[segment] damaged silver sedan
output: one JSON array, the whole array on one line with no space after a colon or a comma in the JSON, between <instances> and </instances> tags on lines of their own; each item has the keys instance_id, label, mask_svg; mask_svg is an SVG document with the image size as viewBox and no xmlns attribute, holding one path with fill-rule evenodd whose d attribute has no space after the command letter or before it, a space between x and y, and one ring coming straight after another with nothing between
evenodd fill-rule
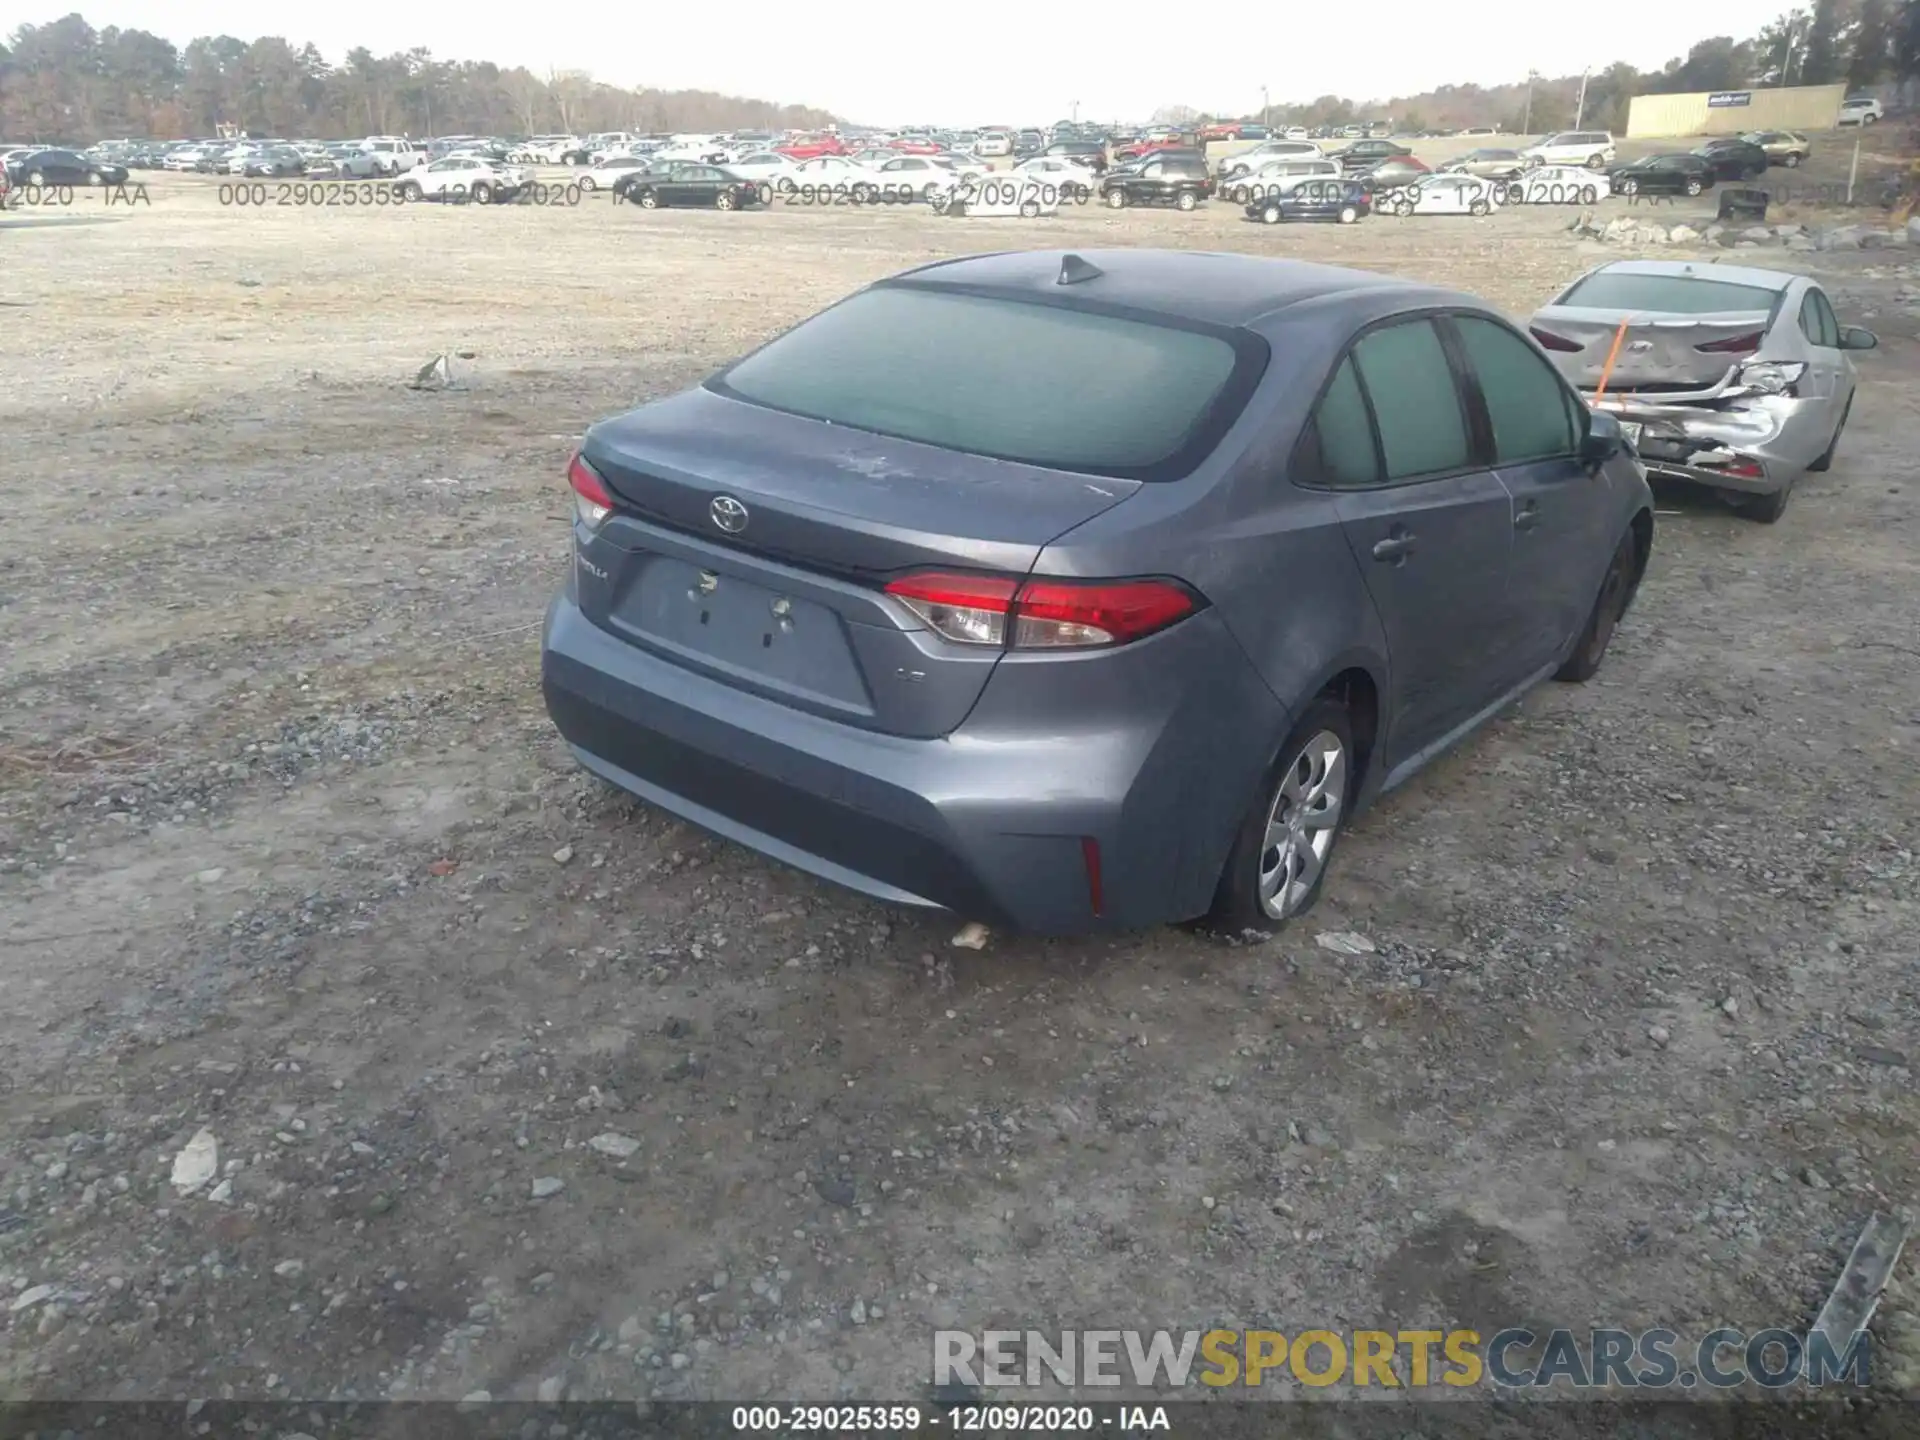
<instances>
[{"instance_id":1,"label":"damaged silver sedan","mask_svg":"<svg viewBox=\"0 0 1920 1440\"><path fill-rule=\"evenodd\" d=\"M1803 472L1828 469L1844 430L1857 384L1850 351L1873 349L1878 341L1870 330L1841 326L1825 293L1806 276L1713 262L1617 261L1587 273L1531 318L1530 332L1593 407L1614 413L1649 473L1712 487L1756 519L1771 523L1783 513L1794 482Z\"/></svg>"}]
</instances>

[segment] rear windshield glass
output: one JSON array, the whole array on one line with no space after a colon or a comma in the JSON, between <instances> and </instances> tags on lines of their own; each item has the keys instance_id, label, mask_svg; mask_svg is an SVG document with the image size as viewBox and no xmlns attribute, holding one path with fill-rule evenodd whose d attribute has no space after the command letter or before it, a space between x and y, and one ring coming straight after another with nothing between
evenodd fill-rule
<instances>
[{"instance_id":1,"label":"rear windshield glass","mask_svg":"<svg viewBox=\"0 0 1920 1440\"><path fill-rule=\"evenodd\" d=\"M1592 308L1653 311L1675 314L1701 315L1728 312L1770 311L1778 294L1772 290L1725 281L1681 276L1602 272L1577 283L1558 303Z\"/></svg>"},{"instance_id":2,"label":"rear windshield glass","mask_svg":"<svg viewBox=\"0 0 1920 1440\"><path fill-rule=\"evenodd\" d=\"M1232 419L1221 402L1244 359L1233 343L1217 334L1051 306L901 286L883 286L860 293L772 342L716 378L715 387L751 402L842 425L959 451L1078 472L1149 479L1206 439L1209 430Z\"/></svg>"}]
</instances>

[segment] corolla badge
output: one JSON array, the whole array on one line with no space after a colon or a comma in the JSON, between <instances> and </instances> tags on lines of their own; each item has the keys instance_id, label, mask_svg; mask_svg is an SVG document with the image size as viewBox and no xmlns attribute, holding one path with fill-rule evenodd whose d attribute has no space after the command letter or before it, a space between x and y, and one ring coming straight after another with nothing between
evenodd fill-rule
<instances>
[{"instance_id":1,"label":"corolla badge","mask_svg":"<svg viewBox=\"0 0 1920 1440\"><path fill-rule=\"evenodd\" d=\"M1645 340L1637 340L1630 343L1628 348L1631 353L1645 353L1653 350L1653 342Z\"/></svg>"},{"instance_id":2,"label":"corolla badge","mask_svg":"<svg viewBox=\"0 0 1920 1440\"><path fill-rule=\"evenodd\" d=\"M741 533L747 526L749 513L744 504L732 496L718 495L711 501L709 509L711 521L721 530L731 534Z\"/></svg>"}]
</instances>

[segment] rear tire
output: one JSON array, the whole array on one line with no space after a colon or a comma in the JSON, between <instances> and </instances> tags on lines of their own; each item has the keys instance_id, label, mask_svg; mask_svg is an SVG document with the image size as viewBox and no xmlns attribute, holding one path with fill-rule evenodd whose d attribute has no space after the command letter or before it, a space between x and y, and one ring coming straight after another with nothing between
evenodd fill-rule
<instances>
[{"instance_id":1,"label":"rear tire","mask_svg":"<svg viewBox=\"0 0 1920 1440\"><path fill-rule=\"evenodd\" d=\"M1809 472L1823 473L1829 470L1850 414L1852 398L1850 397L1828 446L1821 456L1807 467Z\"/></svg>"},{"instance_id":2,"label":"rear tire","mask_svg":"<svg viewBox=\"0 0 1920 1440\"><path fill-rule=\"evenodd\" d=\"M1636 558L1634 539L1631 530L1622 539L1611 561L1588 619L1572 652L1556 673L1554 679L1572 683L1582 683L1592 678L1600 669L1618 623L1633 593Z\"/></svg>"},{"instance_id":3,"label":"rear tire","mask_svg":"<svg viewBox=\"0 0 1920 1440\"><path fill-rule=\"evenodd\" d=\"M1598 188L1590 185L1583 188L1580 193L1580 203L1587 206L1595 205L1598 199Z\"/></svg>"},{"instance_id":4,"label":"rear tire","mask_svg":"<svg viewBox=\"0 0 1920 1440\"><path fill-rule=\"evenodd\" d=\"M1269 935L1308 911L1318 899L1349 812L1358 775L1350 718L1344 705L1324 695L1311 703L1278 752L1242 822L1219 881L1210 918L1215 928L1235 937L1248 931ZM1324 849L1314 848L1319 836L1325 836Z\"/></svg>"},{"instance_id":5,"label":"rear tire","mask_svg":"<svg viewBox=\"0 0 1920 1440\"><path fill-rule=\"evenodd\" d=\"M1182 190L1176 198L1176 206L1180 211L1189 212L1196 208L1198 201L1198 197L1192 190Z\"/></svg>"},{"instance_id":6,"label":"rear tire","mask_svg":"<svg viewBox=\"0 0 1920 1440\"><path fill-rule=\"evenodd\" d=\"M1747 518L1763 524L1774 524L1781 518L1787 508L1793 484L1791 480L1772 494L1744 498L1739 505L1739 512Z\"/></svg>"},{"instance_id":7,"label":"rear tire","mask_svg":"<svg viewBox=\"0 0 1920 1440\"><path fill-rule=\"evenodd\" d=\"M591 193L597 189L597 183L591 174L584 174L576 182L582 191Z\"/></svg>"},{"instance_id":8,"label":"rear tire","mask_svg":"<svg viewBox=\"0 0 1920 1440\"><path fill-rule=\"evenodd\" d=\"M484 183L478 183L472 188L472 198L475 203L483 205L491 204L494 198L493 189Z\"/></svg>"},{"instance_id":9,"label":"rear tire","mask_svg":"<svg viewBox=\"0 0 1920 1440\"><path fill-rule=\"evenodd\" d=\"M1339 223L1343 225L1350 225L1356 223L1359 217L1359 213L1356 207L1350 205L1342 208L1337 217Z\"/></svg>"}]
</instances>

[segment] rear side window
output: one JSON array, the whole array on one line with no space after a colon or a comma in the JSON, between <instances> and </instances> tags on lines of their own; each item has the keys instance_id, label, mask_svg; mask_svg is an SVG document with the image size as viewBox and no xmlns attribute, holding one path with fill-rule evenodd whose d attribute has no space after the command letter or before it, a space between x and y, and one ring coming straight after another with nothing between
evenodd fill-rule
<instances>
[{"instance_id":1,"label":"rear side window","mask_svg":"<svg viewBox=\"0 0 1920 1440\"><path fill-rule=\"evenodd\" d=\"M1512 463L1570 455L1576 448L1570 397L1553 369L1531 347L1503 327L1488 320L1459 315L1454 321L1467 359L1477 377L1492 426L1497 462Z\"/></svg>"},{"instance_id":2,"label":"rear side window","mask_svg":"<svg viewBox=\"0 0 1920 1440\"><path fill-rule=\"evenodd\" d=\"M1350 357L1342 360L1309 422L1304 453L1304 482L1340 488L1366 487L1379 483L1379 464L1371 418Z\"/></svg>"},{"instance_id":3,"label":"rear side window","mask_svg":"<svg viewBox=\"0 0 1920 1440\"><path fill-rule=\"evenodd\" d=\"M1468 463L1468 436L1456 380L1433 323L1420 319L1373 330L1355 344L1352 355L1367 393L1372 398L1387 480L1402 480L1460 469Z\"/></svg>"},{"instance_id":4,"label":"rear side window","mask_svg":"<svg viewBox=\"0 0 1920 1440\"><path fill-rule=\"evenodd\" d=\"M1248 335L1238 344L1216 331L907 285L883 285L860 293L782 335L708 383L724 394L791 413L962 452L1077 472L1150 480L1179 478L1207 452L1237 415L1265 364L1264 346Z\"/></svg>"}]
</instances>

